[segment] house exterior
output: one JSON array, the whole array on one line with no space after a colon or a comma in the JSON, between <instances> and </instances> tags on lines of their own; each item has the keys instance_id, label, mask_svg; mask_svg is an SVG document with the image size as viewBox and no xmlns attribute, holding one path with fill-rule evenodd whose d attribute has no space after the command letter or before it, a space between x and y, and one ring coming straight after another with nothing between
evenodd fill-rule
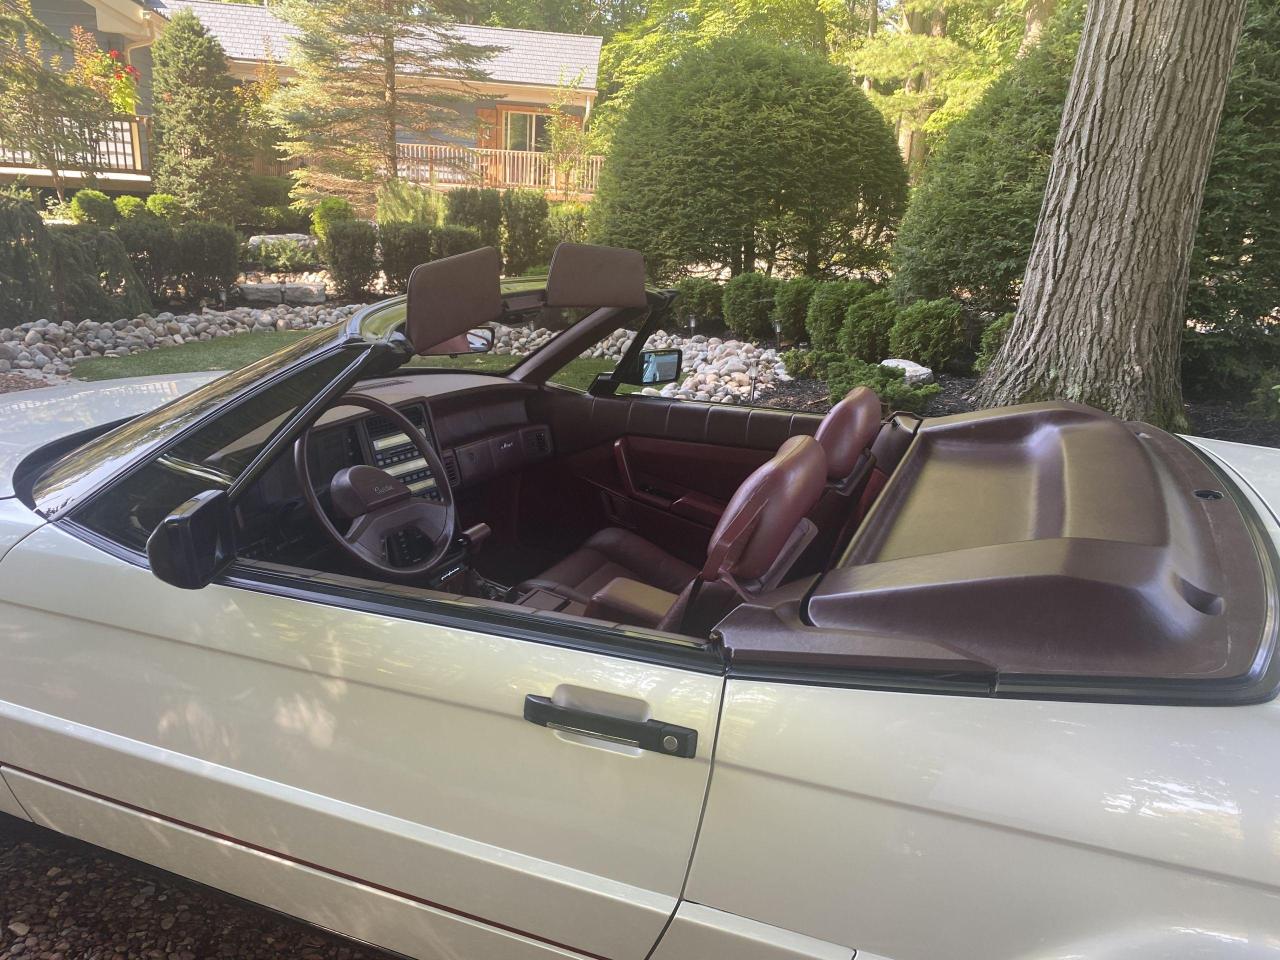
<instances>
[{"instance_id":1,"label":"house exterior","mask_svg":"<svg viewBox=\"0 0 1280 960\"><path fill-rule=\"evenodd\" d=\"M442 142L421 143L406 132L401 142L401 174L445 190L458 185L525 186L563 195L589 195L594 191L602 158L590 156L573 172L570 183L559 183L566 173L554 170L547 153L546 122L556 99L567 100L566 110L585 121L595 103L601 37L459 24L456 29L464 41L498 49L482 67L488 79L466 84L468 95L457 104L471 135L460 139L455 135ZM104 50L116 50L139 71L138 115L115 120L103 146L97 185L110 191L143 192L149 188L149 115L151 111L151 45L177 11L190 9L222 44L233 76L245 81L257 78L265 62L275 62L281 80L287 82L291 72L285 63L296 28L276 17L268 6L199 0L32 0L34 13L56 33L69 38L75 25L92 32ZM0 143L0 184L21 177L31 184L43 185L39 171L23 164L20 154Z\"/></svg>"}]
</instances>

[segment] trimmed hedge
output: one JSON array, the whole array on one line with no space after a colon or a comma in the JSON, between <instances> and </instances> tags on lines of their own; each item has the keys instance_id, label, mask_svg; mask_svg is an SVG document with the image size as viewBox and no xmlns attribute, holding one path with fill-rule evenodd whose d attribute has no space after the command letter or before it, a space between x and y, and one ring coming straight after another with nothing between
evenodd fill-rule
<instances>
[{"instance_id":1,"label":"trimmed hedge","mask_svg":"<svg viewBox=\"0 0 1280 960\"><path fill-rule=\"evenodd\" d=\"M849 307L858 299L873 290L870 284L862 281L830 281L818 284L811 297L806 318L806 329L813 350L833 352L839 350L839 338Z\"/></svg>"},{"instance_id":2,"label":"trimmed hedge","mask_svg":"<svg viewBox=\"0 0 1280 960\"><path fill-rule=\"evenodd\" d=\"M174 229L166 222L150 215L124 220L113 230L126 252L139 278L153 303L161 301L170 293L176 284L175 272L177 248Z\"/></svg>"},{"instance_id":3,"label":"trimmed hedge","mask_svg":"<svg viewBox=\"0 0 1280 960\"><path fill-rule=\"evenodd\" d=\"M185 211L179 199L171 194L159 193L153 193L146 200L146 208L154 215L172 223L182 222L185 218Z\"/></svg>"},{"instance_id":4,"label":"trimmed hedge","mask_svg":"<svg viewBox=\"0 0 1280 960\"><path fill-rule=\"evenodd\" d=\"M745 272L730 279L725 285L723 292L723 314L725 323L729 330L741 338L759 340L770 339L773 333L772 318L774 307L774 294L779 282L775 279L757 272Z\"/></svg>"},{"instance_id":5,"label":"trimmed hedge","mask_svg":"<svg viewBox=\"0 0 1280 960\"><path fill-rule=\"evenodd\" d=\"M323 244L326 259L332 277L341 294L348 299L358 299L368 288L378 270L377 243L377 232L373 224L367 221L350 219L331 222L327 228L327 237Z\"/></svg>"},{"instance_id":6,"label":"trimmed hedge","mask_svg":"<svg viewBox=\"0 0 1280 960\"><path fill-rule=\"evenodd\" d=\"M889 351L893 357L911 360L939 372L950 362L960 356L966 345L966 327L962 308L957 302L945 298L929 301L919 301L901 310L889 334Z\"/></svg>"},{"instance_id":7,"label":"trimmed hedge","mask_svg":"<svg viewBox=\"0 0 1280 960\"><path fill-rule=\"evenodd\" d=\"M550 205L547 220L547 241L550 249L562 242L587 243L589 207L587 204L575 202L561 202Z\"/></svg>"},{"instance_id":8,"label":"trimmed hedge","mask_svg":"<svg viewBox=\"0 0 1280 960\"><path fill-rule=\"evenodd\" d=\"M323 246L327 240L331 226L336 223L354 220L355 214L352 205L346 199L335 197L328 197L323 199L312 209L311 216L312 233L318 238Z\"/></svg>"},{"instance_id":9,"label":"trimmed hedge","mask_svg":"<svg viewBox=\"0 0 1280 960\"><path fill-rule=\"evenodd\" d=\"M878 364L890 356L890 334L898 318L897 304L891 294L884 290L875 290L857 299L848 308L839 336L839 347L847 356L870 363Z\"/></svg>"},{"instance_id":10,"label":"trimmed hedge","mask_svg":"<svg viewBox=\"0 0 1280 960\"><path fill-rule=\"evenodd\" d=\"M941 388L936 383L913 387L906 384L904 371L894 367L886 367L876 363L867 363L854 359L833 361L828 365L826 375L831 403L837 402L856 386L866 386L875 391L888 410L901 410L923 413L932 399L939 393Z\"/></svg>"},{"instance_id":11,"label":"trimmed hedge","mask_svg":"<svg viewBox=\"0 0 1280 960\"><path fill-rule=\"evenodd\" d=\"M479 240L478 246L491 246L501 249L503 215L502 192L492 188L463 187L449 191L446 198L447 210L446 222L452 226L473 228L477 233Z\"/></svg>"},{"instance_id":12,"label":"trimmed hedge","mask_svg":"<svg viewBox=\"0 0 1280 960\"><path fill-rule=\"evenodd\" d=\"M795 344L807 338L806 320L810 301L818 283L814 278L802 276L779 283L774 292L774 308L772 320L784 340Z\"/></svg>"},{"instance_id":13,"label":"trimmed hedge","mask_svg":"<svg viewBox=\"0 0 1280 960\"><path fill-rule=\"evenodd\" d=\"M188 297L213 296L227 290L234 284L239 272L239 245L237 235L232 228L223 224L199 223L186 223L174 229L174 256L173 271Z\"/></svg>"},{"instance_id":14,"label":"trimmed hedge","mask_svg":"<svg viewBox=\"0 0 1280 960\"><path fill-rule=\"evenodd\" d=\"M145 199L135 196L126 195L115 198L114 204L119 220L125 221L143 218L149 218L153 216L147 209Z\"/></svg>"},{"instance_id":15,"label":"trimmed hedge","mask_svg":"<svg viewBox=\"0 0 1280 960\"><path fill-rule=\"evenodd\" d=\"M545 262L549 206L546 197L539 191L523 189L511 189L502 194L502 209L505 240L503 250L506 274L511 277L525 275L534 266Z\"/></svg>"},{"instance_id":16,"label":"trimmed hedge","mask_svg":"<svg viewBox=\"0 0 1280 960\"><path fill-rule=\"evenodd\" d=\"M709 334L719 333L724 329L723 306L723 286L712 279L700 277L686 277L675 283L675 289L679 295L673 306L673 316L693 331Z\"/></svg>"},{"instance_id":17,"label":"trimmed hedge","mask_svg":"<svg viewBox=\"0 0 1280 960\"><path fill-rule=\"evenodd\" d=\"M10 196L0 195L0 326L13 326L48 317L50 305L52 243L47 229L32 203Z\"/></svg>"},{"instance_id":18,"label":"trimmed hedge","mask_svg":"<svg viewBox=\"0 0 1280 960\"><path fill-rule=\"evenodd\" d=\"M433 259L443 258L471 251L487 245L482 240L480 233L475 228L452 225L447 225L434 232Z\"/></svg>"},{"instance_id":19,"label":"trimmed hedge","mask_svg":"<svg viewBox=\"0 0 1280 960\"><path fill-rule=\"evenodd\" d=\"M382 225L379 230L383 271L390 289L401 293L407 289L409 275L416 266L432 259L433 249L433 230L425 223L392 222Z\"/></svg>"}]
</instances>

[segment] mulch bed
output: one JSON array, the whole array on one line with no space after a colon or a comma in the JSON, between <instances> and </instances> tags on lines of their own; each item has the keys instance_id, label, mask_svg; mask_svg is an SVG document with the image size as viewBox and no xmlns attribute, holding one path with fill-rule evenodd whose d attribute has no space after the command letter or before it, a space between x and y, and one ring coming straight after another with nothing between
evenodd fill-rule
<instances>
[{"instance_id":1,"label":"mulch bed","mask_svg":"<svg viewBox=\"0 0 1280 960\"><path fill-rule=\"evenodd\" d=\"M1189 426L1186 432L1190 435L1269 447L1280 447L1280 423L1251 417L1239 407L1219 403L1193 402L1186 405ZM768 396L767 403L771 406L822 414L830 408L825 382L814 380L796 380L782 385ZM977 382L976 378L943 375L937 381L942 390L930 403L925 415L932 417L971 412L976 408L969 396Z\"/></svg>"},{"instance_id":2,"label":"mulch bed","mask_svg":"<svg viewBox=\"0 0 1280 960\"><path fill-rule=\"evenodd\" d=\"M21 374L6 372L0 372L0 394L30 389L36 389L49 385L38 379Z\"/></svg>"},{"instance_id":3,"label":"mulch bed","mask_svg":"<svg viewBox=\"0 0 1280 960\"><path fill-rule=\"evenodd\" d=\"M319 931L293 920L82 843L0 816L0 960L209 960L387 960L388 954Z\"/></svg>"}]
</instances>

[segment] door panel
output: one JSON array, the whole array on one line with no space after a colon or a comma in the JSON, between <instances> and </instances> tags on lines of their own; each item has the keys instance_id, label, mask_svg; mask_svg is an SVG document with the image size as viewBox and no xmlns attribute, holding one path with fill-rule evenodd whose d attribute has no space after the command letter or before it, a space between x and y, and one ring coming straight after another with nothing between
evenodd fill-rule
<instances>
[{"instance_id":1,"label":"door panel","mask_svg":"<svg viewBox=\"0 0 1280 960\"><path fill-rule=\"evenodd\" d=\"M582 954L517 935L421 903L261 851L253 849L12 770L4 770L4 777L13 784L40 825L128 856L144 859L159 867L361 940L372 941L405 955L494 960L540 960L584 958Z\"/></svg>"},{"instance_id":2,"label":"door panel","mask_svg":"<svg viewBox=\"0 0 1280 960\"><path fill-rule=\"evenodd\" d=\"M873 691L730 679L727 686L712 787L686 894L697 903L819 938L900 960L1096 957L1275 956L1280 939L1280 773L1259 758L1271 755L1280 723L1280 705L1203 707L1068 703Z\"/></svg>"},{"instance_id":3,"label":"door panel","mask_svg":"<svg viewBox=\"0 0 1280 960\"><path fill-rule=\"evenodd\" d=\"M620 960L643 957L674 908L684 876L704 795L722 680L719 676L476 632L439 627L220 586L181 592L53 527L45 527L9 553L0 579L0 762L155 813L588 953ZM552 696L565 685L643 702L652 718L698 730L697 756L688 759L618 749L537 726L522 719L525 695Z\"/></svg>"},{"instance_id":4,"label":"door panel","mask_svg":"<svg viewBox=\"0 0 1280 960\"><path fill-rule=\"evenodd\" d=\"M854 951L849 948L825 942L694 903L683 902L653 955L653 960L708 960L712 958L731 958L735 960L854 960ZM877 960L860 951L856 955L863 960Z\"/></svg>"}]
</instances>

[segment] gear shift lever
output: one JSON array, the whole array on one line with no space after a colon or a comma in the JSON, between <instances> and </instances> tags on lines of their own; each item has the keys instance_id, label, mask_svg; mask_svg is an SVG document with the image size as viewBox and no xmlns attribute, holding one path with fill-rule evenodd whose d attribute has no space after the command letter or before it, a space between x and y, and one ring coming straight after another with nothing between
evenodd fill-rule
<instances>
[{"instance_id":1,"label":"gear shift lever","mask_svg":"<svg viewBox=\"0 0 1280 960\"><path fill-rule=\"evenodd\" d=\"M492 531L488 524L481 522L467 528L462 532L461 537L465 542L465 548L468 559L472 559L478 555L483 545L490 536Z\"/></svg>"}]
</instances>

